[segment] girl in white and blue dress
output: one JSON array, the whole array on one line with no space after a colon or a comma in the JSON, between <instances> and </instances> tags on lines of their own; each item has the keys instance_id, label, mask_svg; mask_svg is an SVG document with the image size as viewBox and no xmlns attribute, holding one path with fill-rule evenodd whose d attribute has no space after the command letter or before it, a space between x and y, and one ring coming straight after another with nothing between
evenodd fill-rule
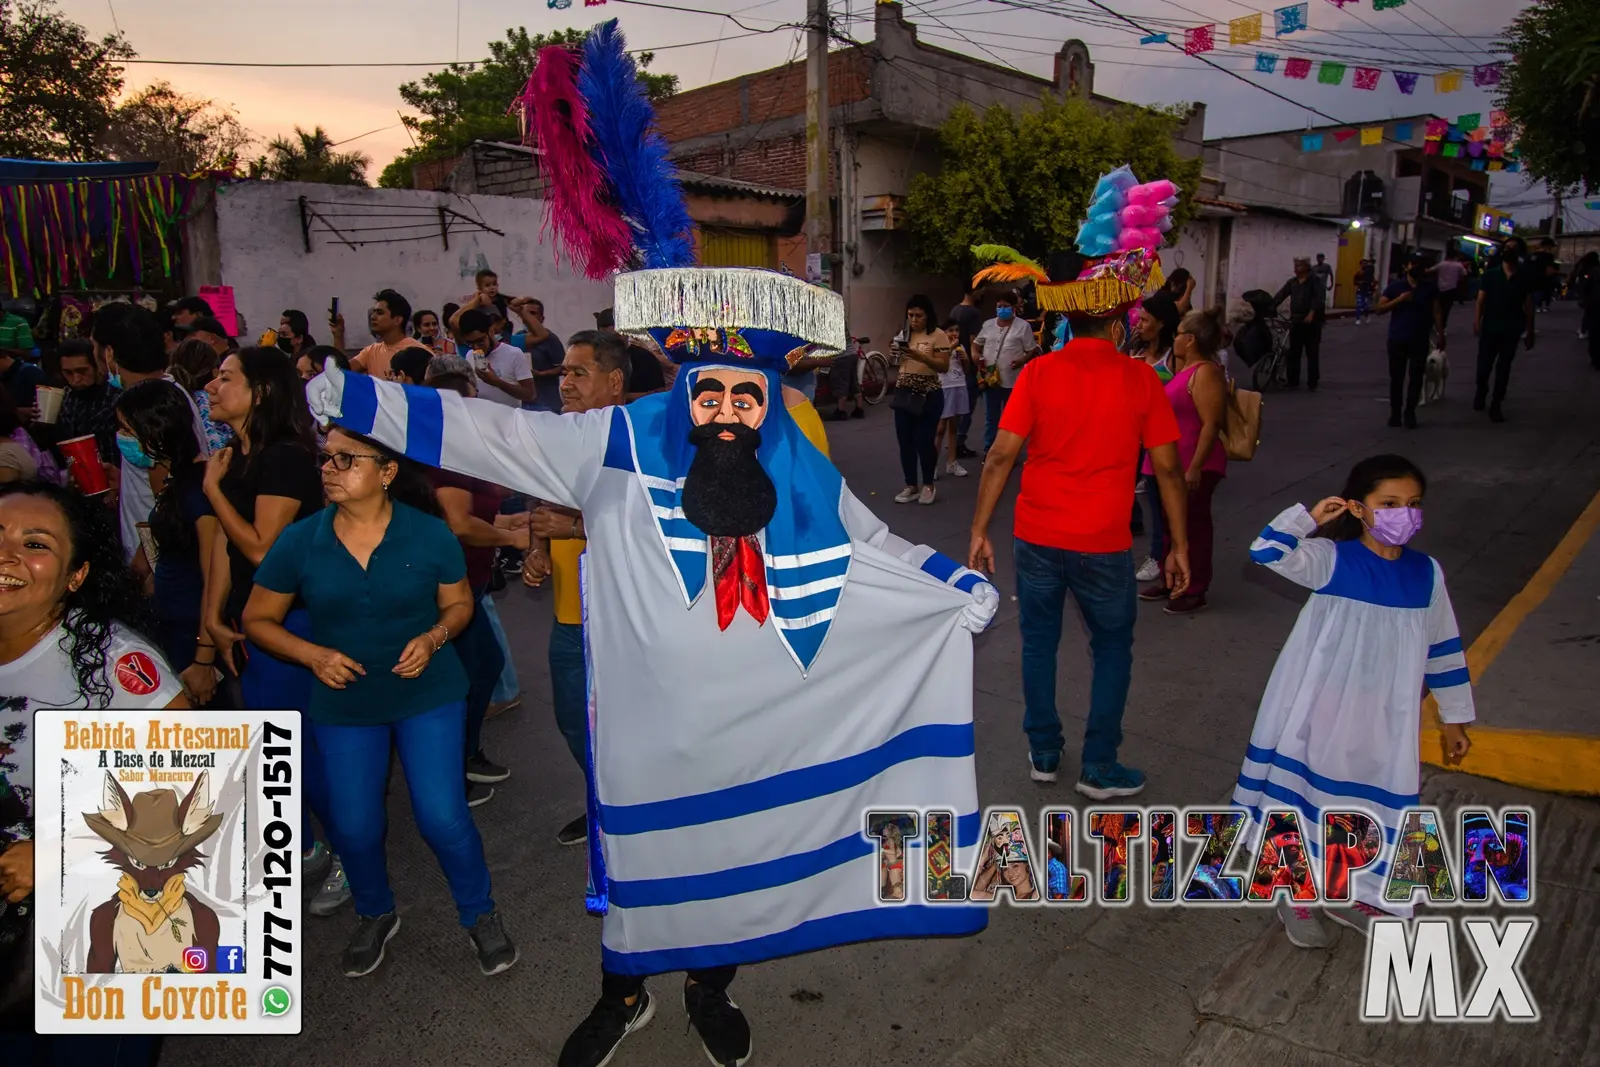
<instances>
[{"instance_id":1,"label":"girl in white and blue dress","mask_svg":"<svg viewBox=\"0 0 1600 1067\"><path fill-rule=\"evenodd\" d=\"M1380 823L1385 840L1378 863L1354 874L1350 906L1325 908L1329 918L1361 932L1380 915L1410 915L1410 907L1383 900L1388 858L1405 808L1418 805L1420 704L1424 685L1436 696L1448 756L1459 760L1470 747L1464 726L1475 717L1470 681L1458 628L1439 563L1405 545L1421 528L1425 476L1412 462L1387 454L1360 461L1352 471L1342 496L1325 498L1311 511L1297 504L1274 518L1251 545L1251 559L1313 590L1277 660L1264 694L1232 801L1250 812L1246 841L1258 841L1266 811L1296 809L1312 861L1320 872L1322 848L1320 817L1324 810L1364 810ZM1311 909L1281 900L1277 908L1291 942L1304 948L1328 945L1328 934Z\"/></svg>"}]
</instances>

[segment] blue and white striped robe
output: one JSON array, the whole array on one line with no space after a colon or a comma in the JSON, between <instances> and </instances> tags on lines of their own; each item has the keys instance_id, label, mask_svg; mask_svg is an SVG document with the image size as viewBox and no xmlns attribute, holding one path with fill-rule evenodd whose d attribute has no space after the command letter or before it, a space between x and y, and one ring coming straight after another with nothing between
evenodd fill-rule
<instances>
[{"instance_id":1,"label":"blue and white striped robe","mask_svg":"<svg viewBox=\"0 0 1600 1067\"><path fill-rule=\"evenodd\" d=\"M1397 836L1403 808L1418 806L1420 705L1424 684L1435 695L1443 722L1466 723L1475 718L1470 681L1458 628L1440 567L1431 557L1407 548L1395 561L1383 560L1359 542L1310 538L1317 525L1304 507L1297 504L1273 519L1252 544L1251 559L1313 590L1276 662L1261 703L1232 800L1252 813L1247 841L1254 847L1265 811L1291 809L1301 812L1303 832L1321 881L1322 836L1318 825L1323 810L1360 810L1373 816L1383 828L1385 844L1380 861L1356 874L1353 897L1396 914L1410 913L1382 897L1389 855Z\"/></svg>"},{"instance_id":2,"label":"blue and white striped robe","mask_svg":"<svg viewBox=\"0 0 1600 1067\"><path fill-rule=\"evenodd\" d=\"M615 973L644 974L745 963L868 939L976 933L987 921L983 907L924 903L920 865L908 864L906 904L878 905L876 856L862 830L868 810L944 810L956 814L956 869L974 865L979 819L973 755L971 635L958 621L980 576L928 548L898 538L845 487L839 505L851 552L815 559L766 556L773 615L760 627L742 608L721 632L710 587L688 608L633 453L627 408L557 416L379 382L346 385L340 423L424 461L583 511L589 536L582 566L595 780L609 903L602 931L603 967ZM775 632L786 599L843 584L829 633L810 669L802 672Z\"/></svg>"}]
</instances>

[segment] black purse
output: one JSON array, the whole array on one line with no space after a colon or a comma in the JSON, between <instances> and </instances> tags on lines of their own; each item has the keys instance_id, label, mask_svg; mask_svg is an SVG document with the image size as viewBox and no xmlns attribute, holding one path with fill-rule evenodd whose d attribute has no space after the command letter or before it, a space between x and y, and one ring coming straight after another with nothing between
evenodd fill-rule
<instances>
[{"instance_id":1,"label":"black purse","mask_svg":"<svg viewBox=\"0 0 1600 1067\"><path fill-rule=\"evenodd\" d=\"M903 411L914 417L920 417L924 412L930 393L919 393L903 387L897 387L891 397L890 402L890 409L898 411Z\"/></svg>"},{"instance_id":2,"label":"black purse","mask_svg":"<svg viewBox=\"0 0 1600 1067\"><path fill-rule=\"evenodd\" d=\"M0 898L0 1032L32 1030L33 990L33 899L31 895L20 903L9 903Z\"/></svg>"}]
</instances>

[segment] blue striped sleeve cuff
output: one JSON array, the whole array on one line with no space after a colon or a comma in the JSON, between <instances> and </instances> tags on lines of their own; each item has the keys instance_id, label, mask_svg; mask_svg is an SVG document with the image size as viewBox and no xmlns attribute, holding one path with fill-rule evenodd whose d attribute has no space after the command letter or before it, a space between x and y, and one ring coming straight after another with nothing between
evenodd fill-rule
<instances>
[{"instance_id":1,"label":"blue striped sleeve cuff","mask_svg":"<svg viewBox=\"0 0 1600 1067\"><path fill-rule=\"evenodd\" d=\"M1424 681L1429 690L1435 691L1448 688L1470 684L1471 679L1469 671L1466 666L1438 673L1427 673L1424 677Z\"/></svg>"}]
</instances>

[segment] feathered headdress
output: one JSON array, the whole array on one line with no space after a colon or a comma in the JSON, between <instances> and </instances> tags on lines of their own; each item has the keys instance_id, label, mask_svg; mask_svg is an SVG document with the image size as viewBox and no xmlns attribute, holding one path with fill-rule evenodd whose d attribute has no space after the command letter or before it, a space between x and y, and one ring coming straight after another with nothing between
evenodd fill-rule
<instances>
[{"instance_id":1,"label":"feathered headdress","mask_svg":"<svg viewBox=\"0 0 1600 1067\"><path fill-rule=\"evenodd\" d=\"M974 288L989 283L1015 283L1025 281L1048 282L1048 274L1041 265L1007 246L996 244L979 244L971 247L971 253L978 262L992 264L974 275L972 282Z\"/></svg>"},{"instance_id":2,"label":"feathered headdress","mask_svg":"<svg viewBox=\"0 0 1600 1067\"><path fill-rule=\"evenodd\" d=\"M655 116L615 19L598 25L587 37L580 57L564 45L541 48L532 78L511 109L521 111L525 127L533 131L546 176L547 222L580 270L590 278L601 279L629 265L653 268L693 266L692 222L685 208L675 169L668 159L666 142L654 127Z\"/></svg>"}]
</instances>

